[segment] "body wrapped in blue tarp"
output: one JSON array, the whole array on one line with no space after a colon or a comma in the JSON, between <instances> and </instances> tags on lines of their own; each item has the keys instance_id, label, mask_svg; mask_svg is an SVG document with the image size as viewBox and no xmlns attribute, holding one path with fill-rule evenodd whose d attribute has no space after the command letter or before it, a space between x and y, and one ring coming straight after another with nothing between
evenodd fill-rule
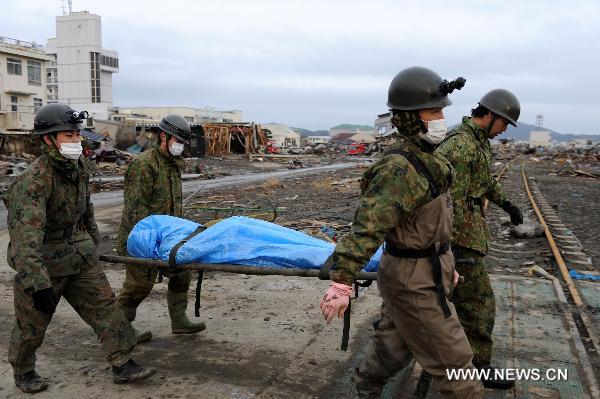
<instances>
[{"instance_id":1,"label":"body wrapped in blue tarp","mask_svg":"<svg viewBox=\"0 0 600 399\"><path fill-rule=\"evenodd\" d=\"M235 216L220 221L194 237L178 249L176 259L177 264L195 263L214 264L226 263L260 267L279 267L288 268L319 269L332 253L335 245L301 232L264 221L241 216ZM127 241L127 248L131 257L168 260L172 248L198 228L200 224L184 219L163 215L152 215L138 222L132 230ZM376 271L381 255L381 247L362 271Z\"/></svg>"}]
</instances>

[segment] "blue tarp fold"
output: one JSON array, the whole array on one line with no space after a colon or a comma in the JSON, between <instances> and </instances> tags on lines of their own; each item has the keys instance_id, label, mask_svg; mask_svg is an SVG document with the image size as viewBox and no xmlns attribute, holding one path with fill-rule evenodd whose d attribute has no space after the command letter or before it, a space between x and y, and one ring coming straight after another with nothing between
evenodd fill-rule
<instances>
[{"instance_id":1,"label":"blue tarp fold","mask_svg":"<svg viewBox=\"0 0 600 399\"><path fill-rule=\"evenodd\" d=\"M264 221L240 216L235 216L223 220L210 227L187 242L177 251L176 264L195 263L216 264L227 263L261 267L279 267L288 268L319 269L333 251L334 244L316 238L301 232ZM163 215L152 215L138 222L129 235L127 246L129 254L134 257L168 260L172 248L198 228L200 224L184 219ZM380 247L363 271L376 271L382 252Z\"/></svg>"},{"instance_id":2,"label":"blue tarp fold","mask_svg":"<svg viewBox=\"0 0 600 399\"><path fill-rule=\"evenodd\" d=\"M596 281L600 281L600 276L598 275L579 273L575 270L570 270L569 273L570 277L575 279L582 280Z\"/></svg>"}]
</instances>

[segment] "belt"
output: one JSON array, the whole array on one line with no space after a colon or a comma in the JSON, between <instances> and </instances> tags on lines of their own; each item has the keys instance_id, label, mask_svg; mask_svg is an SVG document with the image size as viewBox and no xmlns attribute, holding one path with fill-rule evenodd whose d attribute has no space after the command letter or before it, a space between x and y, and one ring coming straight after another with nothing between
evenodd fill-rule
<instances>
[{"instance_id":1,"label":"belt","mask_svg":"<svg viewBox=\"0 0 600 399\"><path fill-rule=\"evenodd\" d=\"M44 242L57 241L62 241L69 240L72 236L76 226L69 226L68 228L48 231L45 231Z\"/></svg>"},{"instance_id":2,"label":"belt","mask_svg":"<svg viewBox=\"0 0 600 399\"><path fill-rule=\"evenodd\" d=\"M438 249L435 245L433 245L425 249L405 249L399 248L390 242L386 240L384 251L394 257L415 259L422 258L429 258L433 268L433 278L437 293L438 301L443 312L446 318L451 317L451 312L446 301L445 291L443 286L442 271L440 256L441 255L449 251L450 245L448 242L440 244Z\"/></svg>"}]
</instances>

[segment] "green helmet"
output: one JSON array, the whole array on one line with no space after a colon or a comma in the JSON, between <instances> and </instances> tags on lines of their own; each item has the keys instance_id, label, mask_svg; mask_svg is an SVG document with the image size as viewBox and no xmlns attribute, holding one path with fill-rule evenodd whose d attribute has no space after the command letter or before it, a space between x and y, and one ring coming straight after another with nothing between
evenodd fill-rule
<instances>
[{"instance_id":1,"label":"green helmet","mask_svg":"<svg viewBox=\"0 0 600 399\"><path fill-rule=\"evenodd\" d=\"M78 132L82 127L82 121L88 117L87 111L78 112L63 104L59 103L55 103L46 105L39 109L34 118L34 135L42 135L52 133L77 130Z\"/></svg>"},{"instance_id":2,"label":"green helmet","mask_svg":"<svg viewBox=\"0 0 600 399\"><path fill-rule=\"evenodd\" d=\"M435 72L427 68L415 66L403 70L396 75L389 86L387 106L391 109L407 111L417 110L431 108L438 108L447 106L452 104L447 95L455 89L461 89L467 81L462 77L450 82L444 80Z\"/></svg>"},{"instance_id":3,"label":"green helmet","mask_svg":"<svg viewBox=\"0 0 600 399\"><path fill-rule=\"evenodd\" d=\"M166 133L174 136L183 141L187 144L190 144L190 140L193 136L191 130L190 125L187 120L181 116L176 114L172 114L164 117L159 124L159 128Z\"/></svg>"},{"instance_id":4,"label":"green helmet","mask_svg":"<svg viewBox=\"0 0 600 399\"><path fill-rule=\"evenodd\" d=\"M495 114L505 118L515 127L520 114L520 104L516 96L510 91L503 89L494 89L483 96L479 102L480 105L486 108Z\"/></svg>"}]
</instances>

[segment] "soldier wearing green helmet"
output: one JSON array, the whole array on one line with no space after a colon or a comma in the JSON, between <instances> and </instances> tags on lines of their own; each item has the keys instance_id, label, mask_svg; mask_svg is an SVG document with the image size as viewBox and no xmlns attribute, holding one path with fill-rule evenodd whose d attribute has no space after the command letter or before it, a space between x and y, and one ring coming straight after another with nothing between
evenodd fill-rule
<instances>
[{"instance_id":1,"label":"soldier wearing green helmet","mask_svg":"<svg viewBox=\"0 0 600 399\"><path fill-rule=\"evenodd\" d=\"M82 150L79 130L88 113L75 111L66 105L57 103L43 106L34 118L34 134L41 137L42 153L8 189L3 197L8 213L7 219L10 241L7 252L8 265L16 271L14 285L15 323L10 338L8 358L13 368L16 385L24 392L33 393L45 390L48 384L35 370L37 348L41 345L59 300L63 297L94 330L100 340L108 361L112 365L114 383L132 382L149 377L155 371L140 366L130 358L135 342L133 329L123 313L104 273L99 265L96 247L100 238L90 197L89 174L81 157Z\"/></svg>"},{"instance_id":2,"label":"soldier wearing green helmet","mask_svg":"<svg viewBox=\"0 0 600 399\"><path fill-rule=\"evenodd\" d=\"M414 358L432 375L441 394L447 398L483 398L483 387L479 380L449 380L446 369L472 370L472 351L449 297L458 278L454 268L454 260L450 247L452 212L449 191L452 180L452 168L446 159L434 153L435 144L444 138L446 131L443 108L451 104L448 94L463 87L465 81L462 77L448 83L432 70L422 67L410 67L399 72L390 84L387 104L392 113L392 122L398 130L399 137L365 173L361 181L361 194L350 233L339 241L332 256L331 283L320 304L321 310L327 322L343 316L348 306L356 274L384 242L384 253L378 267L378 285L383 300L380 322L367 352L354 377L357 393L362 397L379 397L387 380Z\"/></svg>"},{"instance_id":3,"label":"soldier wearing green helmet","mask_svg":"<svg viewBox=\"0 0 600 399\"><path fill-rule=\"evenodd\" d=\"M489 140L504 132L509 124L516 126L520 113L520 103L514 94L504 89L495 89L484 95L470 117L464 117L461 125L450 132L448 137L441 143L436 152L450 161L455 171L455 176L451 191L454 211L452 239L453 251L457 257L474 259L474 265L457 265L458 272L465 277L465 282L455 289L452 300L474 353L473 364L480 369L493 369L490 365L492 356L492 335L495 317L495 300L489 277L485 266L484 257L488 251L490 235L485 219L484 208L485 199L499 206L510 215L511 222L516 225L522 223L523 218L519 209L509 201L499 182L492 177L491 172L492 151ZM483 385L490 388L507 389L514 385L514 381L498 379L483 379Z\"/></svg>"},{"instance_id":4,"label":"soldier wearing green helmet","mask_svg":"<svg viewBox=\"0 0 600 399\"><path fill-rule=\"evenodd\" d=\"M138 221L150 215L159 214L182 217L182 196L181 173L183 162L181 155L186 144L188 145L193 137L189 123L181 115L168 115L162 119L158 125L160 132L158 145L138 156L129 166L125 174L124 193L124 207L122 213L122 219L118 234L117 247L119 255L127 255L127 239L130 232ZM192 322L187 316L188 291L191 281L191 271L165 272L164 276L169 278L167 296L167 301L173 334L194 334L205 329L204 322ZM150 293L154 285L158 272L155 268L149 272L143 267L127 265L125 281L118 298L127 318L131 321L135 319L138 306ZM138 343L150 340L152 336L150 331L136 331L136 339Z\"/></svg>"}]
</instances>

